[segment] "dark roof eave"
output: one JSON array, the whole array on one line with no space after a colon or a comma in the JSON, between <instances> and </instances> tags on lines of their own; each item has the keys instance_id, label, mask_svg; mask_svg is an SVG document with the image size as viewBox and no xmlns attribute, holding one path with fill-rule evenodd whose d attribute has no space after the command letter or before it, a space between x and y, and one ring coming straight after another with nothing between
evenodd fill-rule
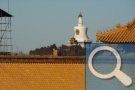
<instances>
[{"instance_id":1,"label":"dark roof eave","mask_svg":"<svg viewBox=\"0 0 135 90\"><path fill-rule=\"evenodd\" d=\"M0 10L0 17L14 17L12 15L1 9Z\"/></svg>"}]
</instances>

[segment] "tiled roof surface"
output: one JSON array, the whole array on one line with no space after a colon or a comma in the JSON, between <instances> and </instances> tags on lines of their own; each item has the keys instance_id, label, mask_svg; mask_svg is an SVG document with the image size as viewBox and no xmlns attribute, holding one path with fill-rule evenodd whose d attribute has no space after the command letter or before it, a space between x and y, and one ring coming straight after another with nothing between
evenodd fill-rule
<instances>
[{"instance_id":1,"label":"tiled roof surface","mask_svg":"<svg viewBox=\"0 0 135 90\"><path fill-rule=\"evenodd\" d=\"M19 63L15 64L16 63L12 64L0 63L0 89L3 90L84 90L85 88L85 65L83 64L23 64Z\"/></svg>"},{"instance_id":2,"label":"tiled roof surface","mask_svg":"<svg viewBox=\"0 0 135 90\"><path fill-rule=\"evenodd\" d=\"M96 34L96 38L98 42L102 42L117 43L135 43L135 20L132 21L132 22L126 25L118 27L112 30L104 32L98 33Z\"/></svg>"}]
</instances>

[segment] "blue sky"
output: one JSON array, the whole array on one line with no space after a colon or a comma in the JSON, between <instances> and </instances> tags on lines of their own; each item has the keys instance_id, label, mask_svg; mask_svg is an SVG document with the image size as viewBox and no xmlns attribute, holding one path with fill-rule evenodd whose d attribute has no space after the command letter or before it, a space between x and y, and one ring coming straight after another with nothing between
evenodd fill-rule
<instances>
[{"instance_id":1,"label":"blue sky","mask_svg":"<svg viewBox=\"0 0 135 90\"><path fill-rule=\"evenodd\" d=\"M10 1L10 13L14 16L12 19L12 25L13 33L12 31L14 50L16 53L17 49L20 51L26 52L28 53L30 49L40 48L40 47L49 45L55 43L59 46L59 45L68 43L68 41L73 34L73 29L77 24L77 16L81 11L84 17L84 23L88 28L88 36L95 42L95 38L96 32L103 31L109 28L113 28L117 23L125 24L135 18L135 0L9 0ZM0 8L7 10L7 0L0 0Z\"/></svg>"}]
</instances>

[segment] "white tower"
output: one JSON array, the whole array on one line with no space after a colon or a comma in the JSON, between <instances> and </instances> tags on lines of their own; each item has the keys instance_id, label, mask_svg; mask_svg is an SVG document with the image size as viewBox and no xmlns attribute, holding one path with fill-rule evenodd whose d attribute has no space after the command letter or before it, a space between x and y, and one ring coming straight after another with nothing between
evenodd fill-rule
<instances>
[{"instance_id":1,"label":"white tower","mask_svg":"<svg viewBox=\"0 0 135 90\"><path fill-rule=\"evenodd\" d=\"M78 25L74 27L74 37L76 41L77 39L78 44L82 46L80 47L85 47L85 43L87 43L91 42L88 36L87 35L87 27L84 26L83 21L83 17L81 13L80 13L78 17Z\"/></svg>"}]
</instances>

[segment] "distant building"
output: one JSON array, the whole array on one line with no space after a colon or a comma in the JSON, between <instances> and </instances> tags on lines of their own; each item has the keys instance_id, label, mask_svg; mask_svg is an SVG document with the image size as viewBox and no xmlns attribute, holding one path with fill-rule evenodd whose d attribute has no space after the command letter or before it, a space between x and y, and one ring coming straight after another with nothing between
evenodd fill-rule
<instances>
[{"instance_id":1,"label":"distant building","mask_svg":"<svg viewBox=\"0 0 135 90\"><path fill-rule=\"evenodd\" d=\"M58 50L54 48L53 51L53 56L58 56Z\"/></svg>"},{"instance_id":2,"label":"distant building","mask_svg":"<svg viewBox=\"0 0 135 90\"><path fill-rule=\"evenodd\" d=\"M74 27L74 36L70 38L72 39L69 40L69 44L67 45L79 45L84 48L85 47L85 43L90 43L91 41L88 36L87 33L88 28L83 24L83 17L81 13L80 13L78 17L78 25Z\"/></svg>"}]
</instances>

